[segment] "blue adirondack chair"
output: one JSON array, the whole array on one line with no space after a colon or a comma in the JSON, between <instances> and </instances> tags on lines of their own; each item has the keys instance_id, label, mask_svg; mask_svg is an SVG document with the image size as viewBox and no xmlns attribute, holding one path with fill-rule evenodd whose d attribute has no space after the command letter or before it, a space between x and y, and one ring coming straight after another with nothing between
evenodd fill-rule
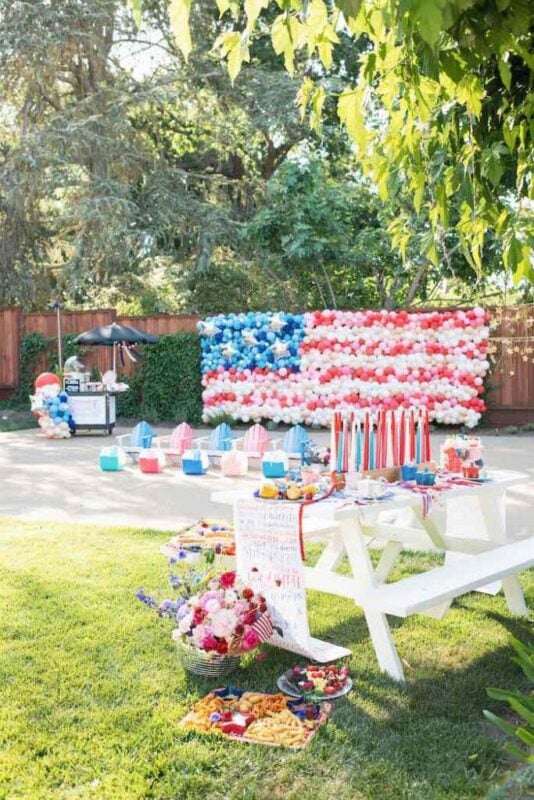
<instances>
[{"instance_id":1,"label":"blue adirondack chair","mask_svg":"<svg viewBox=\"0 0 534 800\"><path fill-rule=\"evenodd\" d=\"M307 453L310 442L310 438L308 433L301 425L297 425L288 430L284 438L283 445L283 449L291 459L300 459L302 464L306 463Z\"/></svg>"},{"instance_id":2,"label":"blue adirondack chair","mask_svg":"<svg viewBox=\"0 0 534 800\"><path fill-rule=\"evenodd\" d=\"M145 421L141 421L134 427L130 433L120 435L116 437L119 446L136 462L140 453L144 449L150 448L155 439L155 435L151 426Z\"/></svg>"}]
</instances>

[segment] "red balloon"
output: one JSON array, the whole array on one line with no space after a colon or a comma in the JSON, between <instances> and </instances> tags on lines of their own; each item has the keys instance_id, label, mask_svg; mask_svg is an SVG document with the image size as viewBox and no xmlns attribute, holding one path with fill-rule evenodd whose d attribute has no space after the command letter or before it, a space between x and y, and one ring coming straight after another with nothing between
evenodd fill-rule
<instances>
[{"instance_id":1,"label":"red balloon","mask_svg":"<svg viewBox=\"0 0 534 800\"><path fill-rule=\"evenodd\" d=\"M59 377L53 373L49 372L44 372L37 377L35 381L35 391L46 386L56 385L61 387L61 381Z\"/></svg>"}]
</instances>

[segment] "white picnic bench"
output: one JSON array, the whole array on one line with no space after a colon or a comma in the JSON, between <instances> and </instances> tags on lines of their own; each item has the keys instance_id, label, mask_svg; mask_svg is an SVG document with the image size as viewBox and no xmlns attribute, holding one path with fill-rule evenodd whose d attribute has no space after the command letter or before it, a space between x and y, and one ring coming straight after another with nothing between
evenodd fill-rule
<instances>
[{"instance_id":1,"label":"white picnic bench","mask_svg":"<svg viewBox=\"0 0 534 800\"><path fill-rule=\"evenodd\" d=\"M404 681L403 668L392 637L387 615L407 617L413 614L423 614L439 618L445 614L456 597L475 590L496 594L502 586L510 613L517 615L527 615L527 609L517 573L534 565L534 537L512 542L507 536L505 520L505 494L508 487L528 482L528 475L509 471L490 472L490 482L472 486L457 486L441 493L428 514L424 515L422 497L408 491L396 490L390 499L365 505L356 505L348 492L345 499L329 499L307 507L304 512L306 534L321 533L327 536L327 544L315 567L305 567L305 587L353 599L363 610L380 667L397 681ZM445 565L392 583L386 582L402 549L420 549L445 551ZM213 493L212 501L232 504L241 497L250 496L250 490ZM352 575L339 575L336 570L346 553ZM369 548L378 544L382 553L376 569L372 564Z\"/></svg>"}]
</instances>

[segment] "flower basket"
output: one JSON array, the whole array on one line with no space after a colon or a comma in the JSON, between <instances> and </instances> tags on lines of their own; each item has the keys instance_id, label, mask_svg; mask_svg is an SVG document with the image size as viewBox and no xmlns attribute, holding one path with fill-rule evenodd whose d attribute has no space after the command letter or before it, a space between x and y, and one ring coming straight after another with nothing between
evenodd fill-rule
<instances>
[{"instance_id":1,"label":"flower basket","mask_svg":"<svg viewBox=\"0 0 534 800\"><path fill-rule=\"evenodd\" d=\"M211 678L217 678L225 676L234 671L239 665L241 655L220 655L214 652L208 652L198 649L187 644L181 640L176 641L180 661L183 667L190 673L201 676Z\"/></svg>"},{"instance_id":2,"label":"flower basket","mask_svg":"<svg viewBox=\"0 0 534 800\"><path fill-rule=\"evenodd\" d=\"M175 638L177 645L179 657L183 667L193 674L208 677L219 678L227 675L234 671L239 665L241 658L247 651L240 646L240 638L236 639L226 654L222 655L215 652L198 649L188 643L184 638ZM272 622L269 613L263 613L251 627L257 633L260 643L268 642L273 630Z\"/></svg>"}]
</instances>

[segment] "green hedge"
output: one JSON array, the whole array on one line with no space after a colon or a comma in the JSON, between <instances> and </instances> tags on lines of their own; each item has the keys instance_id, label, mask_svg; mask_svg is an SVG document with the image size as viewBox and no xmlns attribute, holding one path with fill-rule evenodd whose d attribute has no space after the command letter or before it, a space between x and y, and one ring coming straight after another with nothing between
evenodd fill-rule
<instances>
[{"instance_id":1,"label":"green hedge","mask_svg":"<svg viewBox=\"0 0 534 800\"><path fill-rule=\"evenodd\" d=\"M133 374L123 379L130 384L130 391L118 397L118 415L122 417L143 418L151 422L175 422L186 421L197 425L201 420L202 410L200 360L200 343L196 333L181 333L176 335L161 336L157 344L144 348L145 361L136 366ZM37 332L24 336L21 345L20 368L20 381L18 389L8 403L11 408L29 409L29 395L33 393L33 387L39 360L43 353L48 353L47 369L57 371L56 340L45 337ZM82 357L86 349L78 348L73 343L71 335L63 338L64 359L76 353Z\"/></svg>"},{"instance_id":2,"label":"green hedge","mask_svg":"<svg viewBox=\"0 0 534 800\"><path fill-rule=\"evenodd\" d=\"M125 417L141 417L153 422L170 421L174 422L187 421L195 425L201 421L202 411L200 359L200 345L198 337L195 333L181 333L160 337L158 344L146 347L144 351L145 361L137 367L134 376L129 376L130 392L119 398L118 415Z\"/></svg>"}]
</instances>

